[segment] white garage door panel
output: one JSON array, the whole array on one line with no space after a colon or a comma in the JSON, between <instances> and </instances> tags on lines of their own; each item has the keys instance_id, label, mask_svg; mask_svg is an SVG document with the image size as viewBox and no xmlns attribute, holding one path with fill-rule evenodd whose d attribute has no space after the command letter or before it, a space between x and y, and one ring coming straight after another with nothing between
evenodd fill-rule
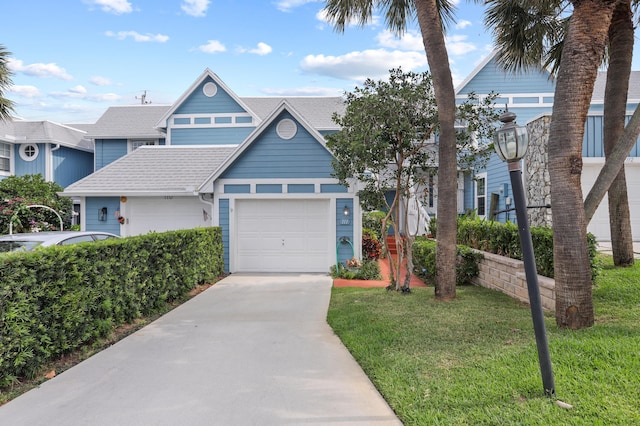
<instances>
[{"instance_id":1,"label":"white garage door panel","mask_svg":"<svg viewBox=\"0 0 640 426\"><path fill-rule=\"evenodd\" d=\"M627 189L631 219L632 232L634 241L640 241L640 165L625 164ZM598 241L611 241L609 221L608 200L606 195L605 195L588 226L588 232L592 233L597 237ZM602 164L585 164L583 169L582 182L583 195L585 198L596 179L602 167Z\"/></svg>"},{"instance_id":2,"label":"white garage door panel","mask_svg":"<svg viewBox=\"0 0 640 426\"><path fill-rule=\"evenodd\" d=\"M330 263L329 242L329 200L236 200L236 232L235 269L240 272L327 272Z\"/></svg>"},{"instance_id":3,"label":"white garage door panel","mask_svg":"<svg viewBox=\"0 0 640 426\"><path fill-rule=\"evenodd\" d=\"M126 206L126 214L129 221L127 225L128 235L136 235L145 234L151 231L160 232L182 229L188 229L197 227L210 226L210 208L195 197L129 197Z\"/></svg>"}]
</instances>

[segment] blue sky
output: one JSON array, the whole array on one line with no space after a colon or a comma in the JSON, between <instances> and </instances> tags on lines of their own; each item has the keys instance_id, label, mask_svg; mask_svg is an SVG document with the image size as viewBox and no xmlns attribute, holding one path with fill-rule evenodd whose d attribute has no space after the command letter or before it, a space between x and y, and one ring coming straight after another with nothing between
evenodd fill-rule
<instances>
[{"instance_id":1,"label":"blue sky","mask_svg":"<svg viewBox=\"0 0 640 426\"><path fill-rule=\"evenodd\" d=\"M91 0L22 0L4 2L1 44L12 53L9 65L13 73L13 85L5 95L15 102L17 115L23 119L76 123L95 122L108 106L140 103L143 93L152 104L171 104L182 95L206 68L211 68L238 96L290 96L339 95L361 84L365 78L383 79L394 66L418 72L427 70L426 58L416 24L401 40L386 31L382 17L376 16L366 27L351 26L340 34L323 18L323 0ZM457 25L448 29L447 44L455 84L461 82L491 50L490 34L483 25L481 8L466 1L458 4Z\"/></svg>"}]
</instances>

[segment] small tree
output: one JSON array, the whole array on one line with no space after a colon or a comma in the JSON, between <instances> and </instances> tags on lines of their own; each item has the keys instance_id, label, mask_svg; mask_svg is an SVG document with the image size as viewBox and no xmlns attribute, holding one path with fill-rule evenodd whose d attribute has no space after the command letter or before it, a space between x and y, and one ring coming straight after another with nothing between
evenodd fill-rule
<instances>
[{"instance_id":1,"label":"small tree","mask_svg":"<svg viewBox=\"0 0 640 426\"><path fill-rule=\"evenodd\" d=\"M415 234L399 228L401 222L406 222L409 201L416 196L416 188L424 186L427 178L438 169L438 112L430 73L403 73L401 69L392 69L388 81L366 80L363 87L356 87L354 91L346 94L346 110L344 116L334 115L333 120L341 126L341 131L327 137L327 145L334 154L334 174L343 184L354 177L359 183L360 189L358 193L363 207L368 210L382 210L387 213L381 224L381 235L385 235L389 226L394 230L395 240L398 255L395 261L389 256L391 287L397 290L408 291L412 270L412 256L411 249ZM482 143L491 133L497 117L492 105L495 96L491 96L481 101L472 94L468 100L458 106L458 119L461 125L457 137L460 164L475 164L488 154L487 143ZM396 279L406 256L407 274L403 283ZM390 193L395 194L392 199L385 197ZM405 216L403 221L400 216L401 211Z\"/></svg>"},{"instance_id":2,"label":"small tree","mask_svg":"<svg viewBox=\"0 0 640 426\"><path fill-rule=\"evenodd\" d=\"M62 218L65 229L70 226L73 209L72 200L68 197L61 197L56 193L64 191L61 186L53 182L48 182L39 174L36 175L10 176L0 181L0 233L9 234L10 222L14 233L45 231L50 230L60 230L59 220L55 213L43 208L27 208L31 205L44 205L56 211Z\"/></svg>"}]
</instances>

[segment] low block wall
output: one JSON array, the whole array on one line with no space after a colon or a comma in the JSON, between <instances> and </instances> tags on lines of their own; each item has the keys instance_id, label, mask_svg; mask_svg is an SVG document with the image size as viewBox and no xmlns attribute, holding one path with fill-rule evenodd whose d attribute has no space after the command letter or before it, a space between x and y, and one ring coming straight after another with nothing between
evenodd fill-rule
<instances>
[{"instance_id":1,"label":"low block wall","mask_svg":"<svg viewBox=\"0 0 640 426\"><path fill-rule=\"evenodd\" d=\"M523 261L517 260L486 252L481 252L485 258L479 261L479 275L471 280L473 284L492 289L502 292L514 298L529 304L528 292ZM542 306L545 311L555 312L555 280L550 278L538 275L539 286Z\"/></svg>"}]
</instances>

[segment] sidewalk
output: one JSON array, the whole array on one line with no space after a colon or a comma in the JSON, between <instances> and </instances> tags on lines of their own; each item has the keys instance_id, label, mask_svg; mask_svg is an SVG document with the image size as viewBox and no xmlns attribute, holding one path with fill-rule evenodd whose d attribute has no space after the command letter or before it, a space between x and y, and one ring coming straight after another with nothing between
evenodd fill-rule
<instances>
[{"instance_id":1,"label":"sidewalk","mask_svg":"<svg viewBox=\"0 0 640 426\"><path fill-rule=\"evenodd\" d=\"M598 242L598 251L599 251L603 253L611 255L612 254L611 247L611 242ZM640 242L634 242L633 244L634 258L639 259L640 259Z\"/></svg>"}]
</instances>

